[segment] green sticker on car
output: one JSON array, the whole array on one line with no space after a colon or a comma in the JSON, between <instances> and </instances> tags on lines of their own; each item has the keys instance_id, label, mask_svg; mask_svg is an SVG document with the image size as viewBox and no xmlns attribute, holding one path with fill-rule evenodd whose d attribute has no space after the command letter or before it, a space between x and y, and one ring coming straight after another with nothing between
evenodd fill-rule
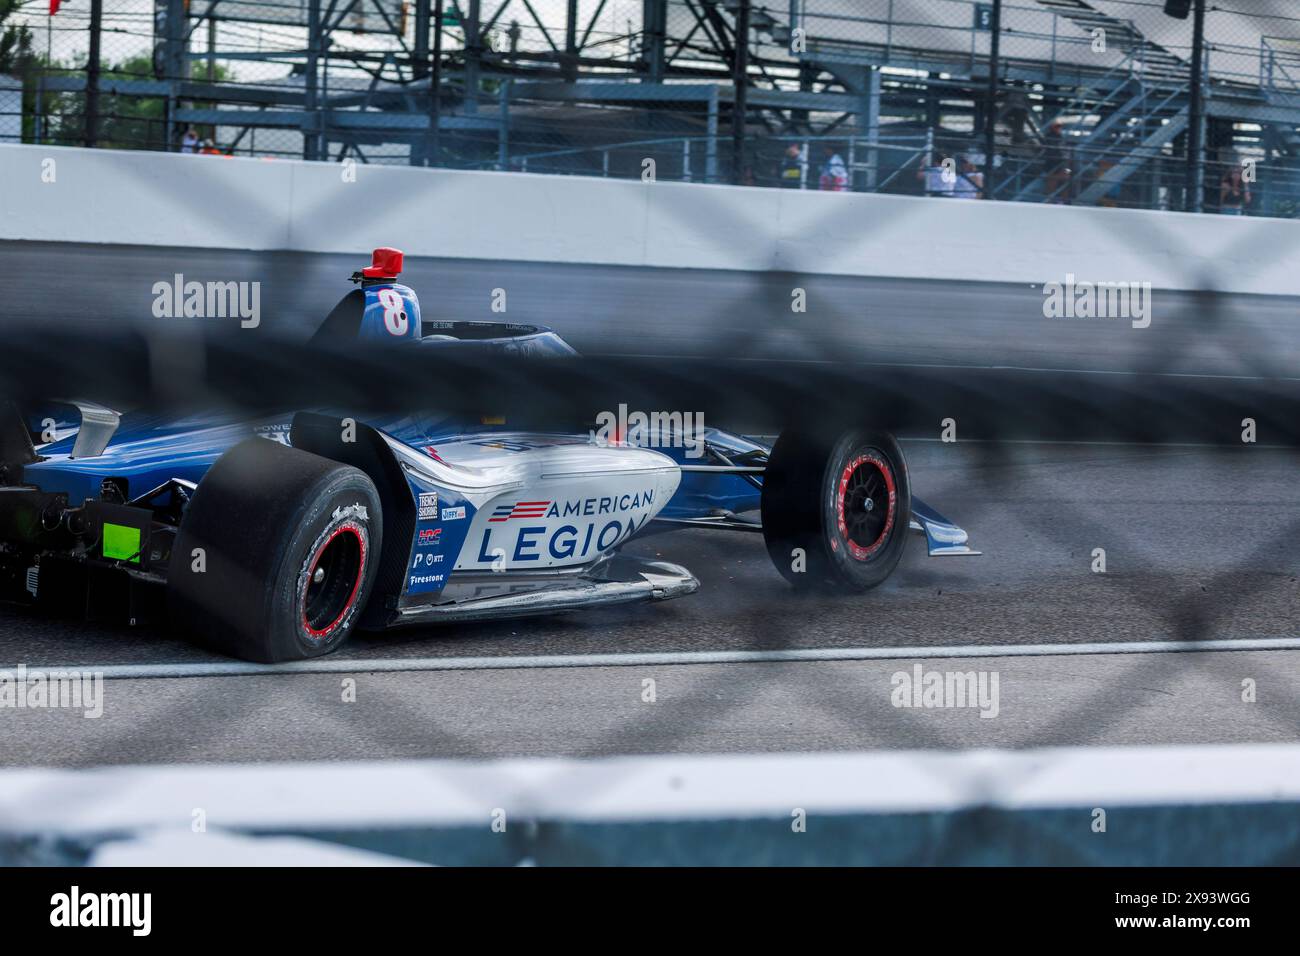
<instances>
[{"instance_id":1,"label":"green sticker on car","mask_svg":"<svg viewBox=\"0 0 1300 956\"><path fill-rule=\"evenodd\" d=\"M141 529L104 522L103 526L102 543L102 554L105 559L119 560L140 563L141 539Z\"/></svg>"}]
</instances>

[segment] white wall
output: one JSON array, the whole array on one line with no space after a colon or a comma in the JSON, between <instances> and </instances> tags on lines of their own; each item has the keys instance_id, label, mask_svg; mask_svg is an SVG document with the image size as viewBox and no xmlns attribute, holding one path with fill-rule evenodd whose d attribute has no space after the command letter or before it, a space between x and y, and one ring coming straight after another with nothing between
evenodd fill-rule
<instances>
[{"instance_id":1,"label":"white wall","mask_svg":"<svg viewBox=\"0 0 1300 956\"><path fill-rule=\"evenodd\" d=\"M345 182L341 165L14 145L0 145L0 239L363 253L377 245L394 245L415 256L687 268L770 270L832 274L1039 283L1075 274L1079 279L1150 282L1156 288L1300 295L1300 222L1027 204L794 191L383 166L356 166L356 182Z\"/></svg>"}]
</instances>

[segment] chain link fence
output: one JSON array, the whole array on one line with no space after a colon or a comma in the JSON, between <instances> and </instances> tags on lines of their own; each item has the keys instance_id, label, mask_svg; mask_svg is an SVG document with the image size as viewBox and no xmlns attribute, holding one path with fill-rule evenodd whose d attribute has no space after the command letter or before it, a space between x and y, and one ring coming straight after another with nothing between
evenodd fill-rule
<instances>
[{"instance_id":1,"label":"chain link fence","mask_svg":"<svg viewBox=\"0 0 1300 956\"><path fill-rule=\"evenodd\" d=\"M1300 13L1287 4L1228 1L1206 7L1155 0L700 0L13 0L0 3L0 140L284 158L303 158L687 181L1293 217L1300 202Z\"/></svg>"},{"instance_id":2,"label":"chain link fence","mask_svg":"<svg viewBox=\"0 0 1300 956\"><path fill-rule=\"evenodd\" d=\"M1178 394L1168 383L1198 378L1184 375L1188 365L1195 366L1203 344L1232 338L1232 305L1227 297L1208 289L1179 315L1170 314L1167 319L1200 330L1198 335L1182 339L1180 347L1163 351L1158 368L1134 368L1133 372L1168 373L1140 392L1115 377L1111 388L1080 388L1077 376L1057 375L1057 399L1068 395L1090 405L1086 414L1052 414L1053 405L1042 393L1001 391L992 388L949 405L964 415L987 402L987 418L995 424L982 442L970 446L968 498L973 504L961 519L974 529L999 521L998 503L1004 477L1016 466L1018 450L1016 428L1026 418L1050 422L1055 430L1050 437L1062 440L1090 440L1099 437L1082 430L1088 422L1101 422L1119 430L1139 419L1135 410L1148 406L1162 428L1136 437L1159 441L1177 437L1176 428L1188 422L1204 422L1202 408L1175 399ZM492 151L501 149L499 129L447 126L436 145L428 145L407 132L406 149L423 148L442 165L487 167L499 162L503 167L548 172L636 176L645 158L663 157L657 164L659 179L726 180L732 173L735 140L723 121L716 136L696 133L689 136L645 136L643 127L631 122L622 105L593 105L595 99L557 104L534 88L532 100L514 100L512 94L486 90L486 79L477 114L485 119L493 94L513 111L521 103L533 102L547 116L591 110L580 129L591 131L599 118L607 122L600 136L590 132L591 142L547 138L555 129L539 119L530 140L512 118L504 161L492 159ZM989 161L976 153L983 141L975 97L964 104L970 115L964 128L957 119L961 102L954 93L953 99L938 98L938 123L919 123L915 129L892 132L882 120L877 137L848 135L847 126L832 126L834 119L806 129L774 129L766 134L745 135L742 144L757 185L786 185L786 177L775 170L798 169L798 189L821 188L825 172L806 158L819 147L844 159L846 188L919 193L929 191L950 199L963 193L945 190L956 181L945 176L940 154L964 157L965 163L957 167L978 195L986 184L978 178L989 170ZM1232 629L1233 624L1249 617L1256 601L1268 597L1280 603L1291 599L1295 592L1295 537L1300 528L1294 515L1283 510L1266 532L1248 541L1212 542L1214 548L1232 547L1212 571L1195 580L1180 570L1177 554L1169 554L1147 566L1129 580L1097 585L1100 600L1129 591L1135 604L1144 605L1154 632L1193 650ZM992 187L994 195L1043 179L1037 195L1055 202L1088 203L1086 192L1093 187L1079 164L1109 148L1101 143L1086 144L1098 123L1086 123L1073 132L1060 103L1052 113L1044 105L1037 109L1048 117L1062 117L1059 143L1036 148L1056 150L1044 158L1036 155L1033 135L1026 133L1019 152L1013 152L1008 123L1001 120L995 128ZM1033 539L1054 554L1073 554L1083 543L1102 541L1131 555L1143 552L1139 532L1120 533L1095 501L1061 501L1049 520L1041 519L1032 527ZM805 626L811 612L821 607L816 601L791 601L784 592L774 592L772 599L738 617L743 637L738 650L772 653L806 648L822 636ZM1143 706L1144 695L1099 691L1052 719L1035 726L1019 743L1026 746L1059 744L1070 740L1083 726L1100 735ZM1211 656L1183 655L1177 667L1162 667L1156 655L1126 658L1116 687L1168 689L1180 670L1209 672L1223 686L1234 686L1242 676L1235 663ZM1146 181L1163 203L1177 208L1186 182L1187 164L1177 151L1178 136L1158 148L1144 145L1143 161L1120 186L1120 192ZM1269 354L1256 347L1243 359L1240 374L1246 382L1279 377L1278 398L1271 403L1261 386L1259 413L1273 413L1278 424L1293 423L1285 443L1294 449L1294 417L1295 385L1286 355ZM1175 218L1135 217L1115 232L1114 244L1139 249L1155 247L1170 249L1171 257L1191 272L1201 260L1180 236ZM1246 167L1231 156L1216 155L1216 160L1203 166L1204 209L1224 209L1216 181L1217 170L1241 170L1241 182L1252 187L1241 205L1248 215L1263 213L1261 196L1272 196L1279 183L1265 175L1281 161L1277 155L1247 178ZM650 731L664 749L686 749L693 729L689 723L675 722L667 710L645 721L630 722L625 728L601 741L597 752L625 752L638 746ZM841 712L856 720L889 713L887 698L883 693L865 708L860 694L833 694L811 674L794 677L795 689L820 708ZM742 706L746 695L733 693L733 677L720 674L697 681L681 703L686 706L696 703L715 719ZM304 133L273 127L261 128L258 142L273 135L299 138L276 153L271 143L229 146L225 131L238 128L233 124L218 124L209 130L198 124L195 130L202 140L213 139L216 149L232 148L243 155L303 155ZM1291 734L1297 724L1293 674L1276 674L1282 686L1267 714L1280 734ZM429 387L426 378L417 378L418 370L403 381L388 359L367 386L367 395L379 394L383 382L403 401ZM381 161L369 143L353 144L333 124L322 133L332 160L337 152L366 161ZM782 308L755 322L750 334L778 339L790 330L777 319L777 311L788 322L788 290L778 290ZM471 752L475 744L451 718L434 728L442 745L457 752ZM1025 488L1047 500L1060 495L1059 477L1045 470L1029 478ZM123 112L123 102L149 100L149 95L105 94L98 110L101 121ZM757 281L736 291L735 311L750 314L764 291ZM489 379L477 369L466 381L479 382L480 396L512 394L510 385L488 385ZM1232 407L1217 418L1229 443L1235 437L1242 414ZM944 744L942 730L918 725L913 740L918 745ZM15 342L28 342L34 353L22 365L37 368L37 358L50 352L38 336L15 337ZM852 324L857 315L835 316L829 308L819 315L819 322L843 327ZM86 112L84 88L79 95L76 90L42 94L68 98L59 102L75 106L80 94L83 118ZM1205 376L1216 380L1205 391L1222 399L1230 386L1225 376ZM270 86L269 82L229 81L222 89L246 91ZM171 106L164 99L163 108L179 111L203 109L201 102L179 99ZM899 405L915 404L934 390L918 388L899 398ZM1223 249L1225 262L1249 254L1259 260L1258 249ZM1210 466L1222 463L1208 457L1229 452L1186 451L1187 458L1204 457ZM738 219L721 232L740 235L753 224ZM1265 258L1285 259L1293 250L1281 245L1267 250ZM357 378L354 355L348 354L350 373L325 380L352 381ZM310 371L313 382L321 377L318 363L303 362L289 365ZM931 77L925 75L908 96L923 98ZM461 119L468 115L449 102L443 120ZM838 355L829 341L822 353L811 357L829 362ZM1025 774L1022 783L1051 771L1050 764ZM177 116L164 113L162 129L175 128ZM834 226L835 211L826 210L826 219L812 226ZM556 391L567 394L574 386L567 378L557 384ZM72 362L68 365L80 376L91 362ZM1294 461L1294 451L1273 450L1270 454ZM791 407L820 408L829 403L788 403ZM1096 582L1081 564L1078 570L1079 580ZM746 395L763 395L765 390L757 386L740 390ZM682 228L699 228L699 221L682 218ZM1005 48L1015 50L1015 37L1007 30ZM883 223L862 222L862 230L885 228ZM938 421L945 408L926 415L926 421ZM103 140L100 145L145 145ZM410 155L398 155L391 162L411 162ZM65 81L77 81L74 70L62 76ZM17 364L18 344L7 361ZM1010 93L1001 89L998 102L1010 99ZM390 118L382 111L359 110L360 115L378 111L380 118ZM666 108L659 105L644 111L653 114ZM169 148L183 148L170 140L164 132ZM609 407L613 402L605 399L595 407ZM1132 438L1128 433L1101 437ZM925 204L906 204L914 211ZM949 102L958 104L949 116ZM1284 110L1275 103L1265 109ZM397 133L372 134L396 138ZM715 165L710 169L710 145ZM513 78L502 83L524 83ZM612 776L606 787L618 782ZM617 139L611 131L629 139ZM79 142L72 134L67 142ZM267 104L266 111L280 108Z\"/></svg>"}]
</instances>

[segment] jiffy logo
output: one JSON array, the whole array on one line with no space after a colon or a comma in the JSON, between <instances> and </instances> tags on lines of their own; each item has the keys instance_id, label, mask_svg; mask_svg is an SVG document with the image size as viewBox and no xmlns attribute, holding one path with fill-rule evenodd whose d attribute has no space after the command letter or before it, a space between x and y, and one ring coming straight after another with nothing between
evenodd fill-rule
<instances>
[{"instance_id":1,"label":"jiffy logo","mask_svg":"<svg viewBox=\"0 0 1300 956\"><path fill-rule=\"evenodd\" d=\"M626 403L620 403L617 413L604 410L596 415L597 428L590 432L591 440L603 443L624 444L650 448L686 448L686 458L698 458L703 456L705 448L705 427L702 413L659 411L655 412L629 411Z\"/></svg>"},{"instance_id":2,"label":"jiffy logo","mask_svg":"<svg viewBox=\"0 0 1300 956\"><path fill-rule=\"evenodd\" d=\"M260 326L260 282L185 281L183 274L177 273L171 282L164 280L154 283L152 290L154 296L153 315L158 318L241 318L241 328L251 329Z\"/></svg>"},{"instance_id":3,"label":"jiffy logo","mask_svg":"<svg viewBox=\"0 0 1300 956\"><path fill-rule=\"evenodd\" d=\"M1048 318L1083 319L1131 319L1132 328L1147 328L1152 322L1152 288L1150 282L1100 282L1078 281L1073 273L1068 273L1065 283L1049 282L1043 286L1043 315Z\"/></svg>"},{"instance_id":4,"label":"jiffy logo","mask_svg":"<svg viewBox=\"0 0 1300 956\"><path fill-rule=\"evenodd\" d=\"M50 900L51 905L50 926L71 928L82 927L130 927L134 936L148 936L151 931L151 893L81 893L78 886L73 885L68 893L55 893Z\"/></svg>"}]
</instances>

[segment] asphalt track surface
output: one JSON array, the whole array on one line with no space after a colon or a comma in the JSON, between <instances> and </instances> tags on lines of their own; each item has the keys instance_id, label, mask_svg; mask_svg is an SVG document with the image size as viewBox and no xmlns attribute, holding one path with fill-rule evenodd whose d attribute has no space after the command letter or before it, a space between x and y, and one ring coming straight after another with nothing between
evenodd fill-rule
<instances>
[{"instance_id":1,"label":"asphalt track surface","mask_svg":"<svg viewBox=\"0 0 1300 956\"><path fill-rule=\"evenodd\" d=\"M1300 731L1300 641L1300 461L1294 451L1262 447L940 443L907 441L915 492L968 529L982 557L929 558L915 536L891 581L865 596L796 597L773 570L758 536L693 530L635 540L628 550L685 564L703 581L700 593L679 600L516 621L361 635L315 670L216 677L203 671L223 663L165 628L133 629L51 620L17 608L0 608L0 666L125 668L105 685L105 716L91 720L69 710L0 710L0 766L455 756L781 751L1295 740ZM1300 377L1297 300L1155 291L1151 328L1135 330L1122 321L1046 319L1041 288L1015 285L410 259L403 278L420 293L425 317L530 322L553 326L580 350L668 356L710 354L948 365L995 365L1207 376ZM149 320L153 283L182 272L187 279L261 281L264 328L310 331L345 291L356 257L3 242L0 257L11 280L0 303L0 324L49 314L52 289L65 313L110 322ZM997 672L1000 682L999 716L985 720L975 709L913 710L890 705L891 676L918 664L927 669ZM808 312L790 312L791 289L807 289ZM507 290L507 314L489 310L496 288ZM1106 549L1106 573L1092 572L1094 548ZM1256 702L1241 700L1246 678L1256 682ZM356 680L356 702L340 699L347 679ZM140 677L162 665L176 665L170 677ZM655 702L644 701L646 679L655 681Z\"/></svg>"},{"instance_id":2,"label":"asphalt track surface","mask_svg":"<svg viewBox=\"0 0 1300 956\"><path fill-rule=\"evenodd\" d=\"M223 662L161 628L137 630L52 621L20 609L0 610L0 665L125 666L125 675L105 681L105 716L90 720L71 710L0 710L0 764L73 766L131 763L410 757L843 750L883 747L1021 747L1070 744L1209 743L1295 740L1300 723L1300 648L1300 630L1300 549L1295 545L1300 498L1294 451L1117 445L990 445L912 441L906 445L916 491L969 529L980 557L929 558L916 536L891 580L866 596L795 597L771 567L757 535L690 530L633 541L630 551L684 563L701 577L701 592L672 602L603 609L537 619L362 635L313 672L202 677L203 667ZM928 670L998 673L998 717L981 718L977 709L908 709L891 705L892 675L919 665ZM195 676L133 679L130 668L170 663ZM1216 650L1150 653L1154 641L1190 647L1211 639ZM814 649L843 657L884 652L886 659L798 659ZM603 655L662 654L622 666L607 666ZM1106 573L1092 572L1092 551L1106 548ZM1218 650L1249 641L1273 642L1267 650ZM345 680L355 680L356 702L342 702ZM1245 679L1255 681L1256 701L1241 700ZM776 657L790 650L796 659L779 662L730 659ZM655 681L655 702L643 701L646 679ZM931 657L962 652L995 656Z\"/></svg>"},{"instance_id":3,"label":"asphalt track surface","mask_svg":"<svg viewBox=\"0 0 1300 956\"><path fill-rule=\"evenodd\" d=\"M968 282L410 258L402 278L419 293L424 318L536 323L554 327L580 351L673 356L693 355L852 360L888 363L996 366L1208 375L1300 377L1299 299L1281 297L1233 296L1154 290L1150 327L1136 330L1126 320L1045 319L1042 287L991 282ZM186 281L259 281L262 330L312 332L350 286L346 278L368 261L355 256L0 241L0 262L10 280L0 301L0 321L29 321L58 309L70 316L115 323L152 322L153 285L182 273ZM792 289L806 291L806 312L791 312ZM506 312L491 311L496 289L505 291Z\"/></svg>"}]
</instances>

